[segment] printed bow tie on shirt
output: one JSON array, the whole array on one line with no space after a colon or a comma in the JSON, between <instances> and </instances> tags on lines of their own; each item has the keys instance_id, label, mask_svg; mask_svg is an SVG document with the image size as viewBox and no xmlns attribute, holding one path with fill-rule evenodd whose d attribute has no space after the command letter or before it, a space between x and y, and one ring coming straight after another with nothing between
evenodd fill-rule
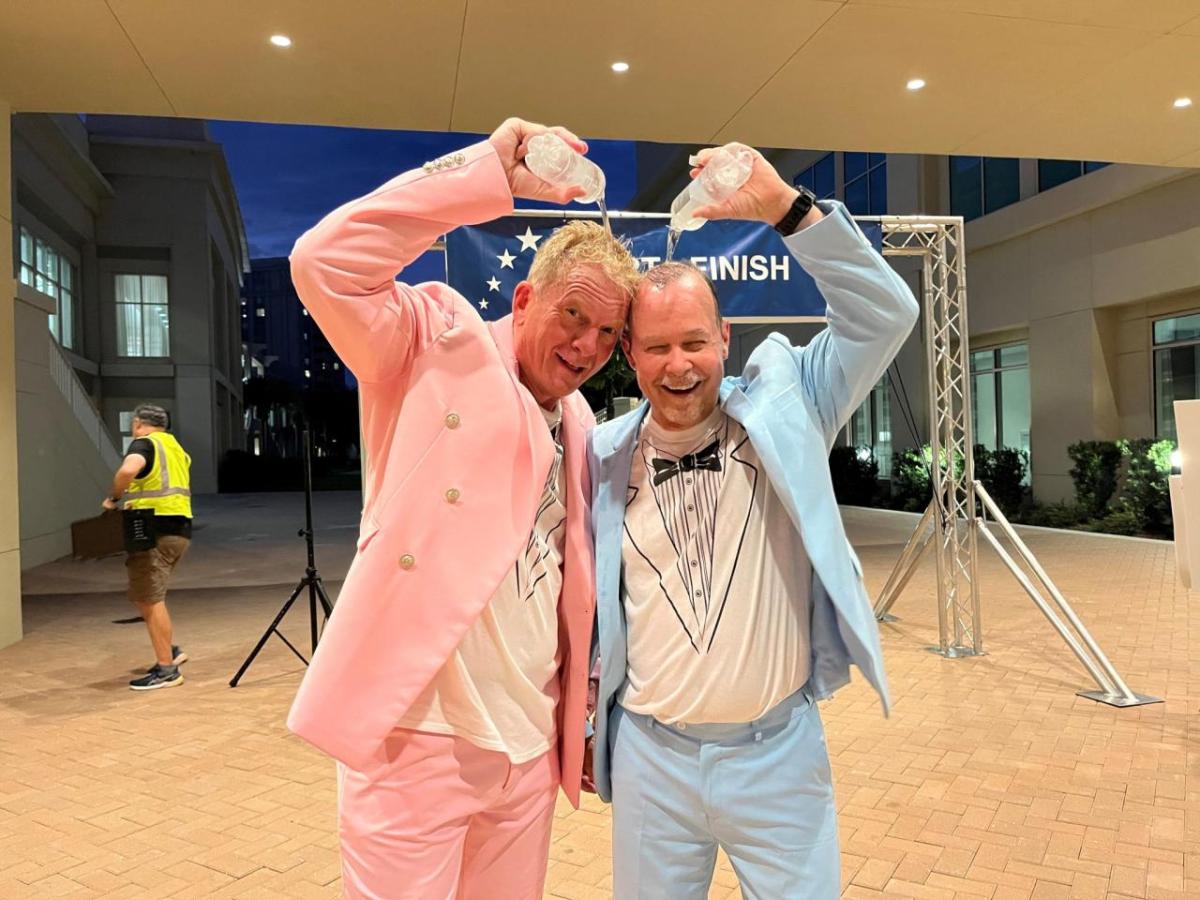
<instances>
[{"instance_id":1,"label":"printed bow tie on shirt","mask_svg":"<svg viewBox=\"0 0 1200 900\"><path fill-rule=\"evenodd\" d=\"M722 467L720 455L720 439L713 441L710 445L694 453L685 455L673 462L666 459L656 458L651 461L655 472L653 479L653 485L657 486L682 472L704 469L715 471L720 471Z\"/></svg>"}]
</instances>

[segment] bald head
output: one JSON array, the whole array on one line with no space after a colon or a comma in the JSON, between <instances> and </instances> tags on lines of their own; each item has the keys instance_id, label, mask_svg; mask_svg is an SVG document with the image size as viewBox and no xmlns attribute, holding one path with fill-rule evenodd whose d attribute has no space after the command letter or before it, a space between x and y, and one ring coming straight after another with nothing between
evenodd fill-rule
<instances>
[{"instance_id":1,"label":"bald head","mask_svg":"<svg viewBox=\"0 0 1200 900\"><path fill-rule=\"evenodd\" d=\"M696 267L683 263L672 263L657 267L645 275L634 300L624 345L628 359L636 372L639 386L650 404L652 417L662 427L673 430L689 428L703 421L716 408L725 359L728 353L729 324L721 322L718 303L710 280Z\"/></svg>"},{"instance_id":2,"label":"bald head","mask_svg":"<svg viewBox=\"0 0 1200 900\"><path fill-rule=\"evenodd\" d=\"M672 261L657 265L644 273L630 311L629 326L631 330L634 326L635 312L638 306L638 299L652 293L661 293L670 286L677 284L691 294L705 294L710 298L715 324L720 328L722 319L715 285L705 272L690 262Z\"/></svg>"}]
</instances>

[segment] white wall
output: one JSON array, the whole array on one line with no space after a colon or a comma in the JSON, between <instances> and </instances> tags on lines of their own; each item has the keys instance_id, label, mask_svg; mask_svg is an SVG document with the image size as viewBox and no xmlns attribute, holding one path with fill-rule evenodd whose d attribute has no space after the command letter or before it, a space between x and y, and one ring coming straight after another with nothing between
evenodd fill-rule
<instances>
[{"instance_id":1,"label":"white wall","mask_svg":"<svg viewBox=\"0 0 1200 900\"><path fill-rule=\"evenodd\" d=\"M16 374L14 321L13 236L12 224L10 106L0 98L0 648L22 638L20 575L20 546L16 412Z\"/></svg>"},{"instance_id":2,"label":"white wall","mask_svg":"<svg viewBox=\"0 0 1200 900\"><path fill-rule=\"evenodd\" d=\"M58 353L47 327L47 311L36 292L29 291L15 302L16 351L18 373L16 399L17 427L19 431L20 499L20 539L22 567L29 568L71 553L70 523L99 514L101 500L111 487L112 472L105 463L50 374L51 353Z\"/></svg>"},{"instance_id":3,"label":"white wall","mask_svg":"<svg viewBox=\"0 0 1200 900\"><path fill-rule=\"evenodd\" d=\"M1148 437L1154 429L1150 322L1157 316L1200 309L1200 175L1173 170L1113 165L967 224L969 319L973 348L997 341L998 335L1025 334L1029 342L1032 415L1033 490L1039 501L1069 499L1073 493L1067 447L1076 440Z\"/></svg>"}]
</instances>

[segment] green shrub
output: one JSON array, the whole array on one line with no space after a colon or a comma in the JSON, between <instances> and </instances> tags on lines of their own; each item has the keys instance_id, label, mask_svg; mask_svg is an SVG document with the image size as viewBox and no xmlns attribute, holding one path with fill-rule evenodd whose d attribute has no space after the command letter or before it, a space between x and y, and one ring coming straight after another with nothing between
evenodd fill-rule
<instances>
[{"instance_id":1,"label":"green shrub","mask_svg":"<svg viewBox=\"0 0 1200 900\"><path fill-rule=\"evenodd\" d=\"M1141 531L1154 534L1169 535L1173 532L1169 492L1170 456L1176 446L1175 441L1144 438L1120 442L1122 450L1128 461L1128 468L1117 511L1130 513L1139 524Z\"/></svg>"},{"instance_id":2,"label":"green shrub","mask_svg":"<svg viewBox=\"0 0 1200 900\"><path fill-rule=\"evenodd\" d=\"M1142 534L1142 528L1137 516L1126 510L1110 511L1103 517L1078 526L1084 531L1130 536L1137 536Z\"/></svg>"},{"instance_id":3,"label":"green shrub","mask_svg":"<svg viewBox=\"0 0 1200 900\"><path fill-rule=\"evenodd\" d=\"M837 501L841 504L864 506L872 506L878 493L878 463L869 449L840 446L831 451L829 459L830 472Z\"/></svg>"},{"instance_id":4,"label":"green shrub","mask_svg":"<svg viewBox=\"0 0 1200 900\"><path fill-rule=\"evenodd\" d=\"M932 497L931 479L932 449L928 443L918 450L913 448L894 453L891 479L893 508L911 511L922 511L927 507ZM956 472L961 473L965 464L965 460L962 454L956 454L955 462ZM941 450L941 459L946 460L946 450Z\"/></svg>"},{"instance_id":5,"label":"green shrub","mask_svg":"<svg viewBox=\"0 0 1200 900\"><path fill-rule=\"evenodd\" d=\"M928 444L920 450L912 448L894 453L891 478L892 503L896 508L911 511L921 511L928 505L932 496L930 481L930 462L932 454Z\"/></svg>"},{"instance_id":6,"label":"green shrub","mask_svg":"<svg viewBox=\"0 0 1200 900\"><path fill-rule=\"evenodd\" d=\"M1019 522L1023 524L1055 528L1072 528L1078 526L1087 519L1086 511L1075 503L1058 502L1049 504L1034 504L1022 512Z\"/></svg>"},{"instance_id":7,"label":"green shrub","mask_svg":"<svg viewBox=\"0 0 1200 900\"><path fill-rule=\"evenodd\" d=\"M1012 518L1022 507L1028 491L1023 482L1028 464L1027 455L1022 451L1011 448L1001 448L993 452L982 445L975 445L974 450L974 476L984 487L1006 517Z\"/></svg>"},{"instance_id":8,"label":"green shrub","mask_svg":"<svg viewBox=\"0 0 1200 900\"><path fill-rule=\"evenodd\" d=\"M1076 501L1091 517L1104 518L1109 502L1117 488L1122 452L1120 443L1112 441L1081 441L1068 446L1068 453L1075 464L1070 472L1075 487Z\"/></svg>"}]
</instances>

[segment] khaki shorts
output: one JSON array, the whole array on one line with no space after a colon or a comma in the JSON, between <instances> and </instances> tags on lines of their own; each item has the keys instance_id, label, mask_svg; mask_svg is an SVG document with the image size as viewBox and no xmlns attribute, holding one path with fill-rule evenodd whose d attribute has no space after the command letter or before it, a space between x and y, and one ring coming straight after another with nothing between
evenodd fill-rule
<instances>
[{"instance_id":1,"label":"khaki shorts","mask_svg":"<svg viewBox=\"0 0 1200 900\"><path fill-rule=\"evenodd\" d=\"M171 535L160 535L154 549L127 554L126 563L129 583L128 596L133 603L150 604L165 601L170 576L190 545L190 538Z\"/></svg>"}]
</instances>

